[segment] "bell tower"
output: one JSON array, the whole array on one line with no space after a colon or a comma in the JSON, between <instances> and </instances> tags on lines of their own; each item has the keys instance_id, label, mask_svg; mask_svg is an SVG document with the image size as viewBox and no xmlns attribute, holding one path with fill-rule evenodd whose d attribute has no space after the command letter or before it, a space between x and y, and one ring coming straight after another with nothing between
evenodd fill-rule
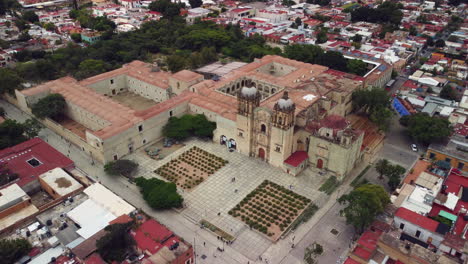
<instances>
[{"instance_id":1,"label":"bell tower","mask_svg":"<svg viewBox=\"0 0 468 264\"><path fill-rule=\"evenodd\" d=\"M275 104L274 108L274 112L272 116L272 122L273 126L274 126L281 129L286 130L294 126L294 121L295 105L291 99L289 98L288 93L286 90L283 94L282 98Z\"/></svg>"},{"instance_id":2,"label":"bell tower","mask_svg":"<svg viewBox=\"0 0 468 264\"><path fill-rule=\"evenodd\" d=\"M240 152L250 156L254 155L253 154L254 122L254 110L260 106L260 102L261 96L257 89L248 82L246 86L240 89L237 96L238 104L238 109L236 121L237 131L237 147Z\"/></svg>"},{"instance_id":3,"label":"bell tower","mask_svg":"<svg viewBox=\"0 0 468 264\"><path fill-rule=\"evenodd\" d=\"M272 115L271 120L272 125L270 147L270 163L275 166L282 167L284 160L292 154L293 150L293 140L295 120L295 105L291 98L290 100L287 90L283 94L282 98L280 98L274 106Z\"/></svg>"}]
</instances>

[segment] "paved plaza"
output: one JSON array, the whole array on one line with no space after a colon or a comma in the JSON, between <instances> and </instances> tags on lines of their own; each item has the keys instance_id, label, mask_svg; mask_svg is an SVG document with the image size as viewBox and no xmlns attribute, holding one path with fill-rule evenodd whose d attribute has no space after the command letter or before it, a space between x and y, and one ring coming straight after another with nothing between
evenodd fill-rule
<instances>
[{"instance_id":1,"label":"paved plaza","mask_svg":"<svg viewBox=\"0 0 468 264\"><path fill-rule=\"evenodd\" d=\"M236 152L229 152L225 146L199 140L191 140L184 146L160 161L153 160L140 150L129 157L139 163L140 170L138 174L147 178L162 178L153 171L181 154L192 147L196 146L230 162L191 191L187 192L179 188L179 192L184 196L185 208L181 213L189 220L197 225L203 218L237 238L231 247L250 259L257 259L273 242L264 235L250 228L240 220L228 215L228 211L234 207L248 194L265 180L269 180L288 188L299 194L311 199L319 207L325 203L328 196L318 190L319 185L326 180L327 176L322 176L309 170L297 177L291 176L259 159L252 158Z\"/></svg>"}]
</instances>

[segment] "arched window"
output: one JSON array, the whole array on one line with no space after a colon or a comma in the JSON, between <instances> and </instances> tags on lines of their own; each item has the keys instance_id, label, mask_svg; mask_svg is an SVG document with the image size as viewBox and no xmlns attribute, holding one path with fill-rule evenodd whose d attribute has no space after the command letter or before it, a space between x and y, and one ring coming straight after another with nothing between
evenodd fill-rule
<instances>
[{"instance_id":1,"label":"arched window","mask_svg":"<svg viewBox=\"0 0 468 264\"><path fill-rule=\"evenodd\" d=\"M267 125L263 124L261 126L261 131L262 133L266 133L266 126Z\"/></svg>"},{"instance_id":2,"label":"arched window","mask_svg":"<svg viewBox=\"0 0 468 264\"><path fill-rule=\"evenodd\" d=\"M271 92L273 95L276 91L276 89L274 87L272 90L271 88Z\"/></svg>"},{"instance_id":3,"label":"arched window","mask_svg":"<svg viewBox=\"0 0 468 264\"><path fill-rule=\"evenodd\" d=\"M281 124L282 124L282 118L280 117L278 117L278 123Z\"/></svg>"}]
</instances>

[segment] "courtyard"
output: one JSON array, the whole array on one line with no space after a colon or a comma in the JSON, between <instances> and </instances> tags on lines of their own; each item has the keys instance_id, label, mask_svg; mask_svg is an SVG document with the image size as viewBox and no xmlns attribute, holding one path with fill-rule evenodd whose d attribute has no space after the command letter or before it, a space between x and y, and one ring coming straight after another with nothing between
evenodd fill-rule
<instances>
[{"instance_id":1,"label":"courtyard","mask_svg":"<svg viewBox=\"0 0 468 264\"><path fill-rule=\"evenodd\" d=\"M158 103L150 99L148 99L137 94L133 93L129 91L124 91L110 97L112 100L116 101L121 104L138 111L147 109L157 104Z\"/></svg>"},{"instance_id":2,"label":"courtyard","mask_svg":"<svg viewBox=\"0 0 468 264\"><path fill-rule=\"evenodd\" d=\"M142 149L128 157L139 164L139 174L144 177L149 178L155 177L164 180L164 178L154 172L165 164L176 159L195 146L228 162L205 180L189 191L179 186L179 192L184 198L184 209L179 213L188 221L200 226L205 221L218 228L218 232L224 232L229 236L234 236L234 242L229 246L238 252L251 259L255 259L275 243L273 238L249 227L241 218L230 215L229 211L234 208L246 197L266 180L307 199L320 207L326 203L330 196L318 190L321 184L327 180L328 176L321 175L309 168L304 171L300 176L294 177L277 168L273 167L261 160L249 157L237 152L231 152L224 146L209 141L191 140L184 142L185 146L178 149L161 160L151 159ZM280 240L285 234L276 234ZM219 247L223 247L223 242L219 240ZM287 231L287 227L283 225L283 231ZM294 217L289 217L292 223ZM278 225L278 232L282 233ZM297 216L301 211L297 210ZM216 232L212 233L216 238Z\"/></svg>"}]
</instances>

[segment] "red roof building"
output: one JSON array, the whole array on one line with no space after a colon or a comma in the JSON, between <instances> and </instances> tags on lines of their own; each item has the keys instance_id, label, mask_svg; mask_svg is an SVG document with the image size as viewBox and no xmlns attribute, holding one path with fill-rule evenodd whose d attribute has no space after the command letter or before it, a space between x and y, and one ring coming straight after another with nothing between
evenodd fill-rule
<instances>
[{"instance_id":1,"label":"red roof building","mask_svg":"<svg viewBox=\"0 0 468 264\"><path fill-rule=\"evenodd\" d=\"M10 172L18 174L19 179L15 182L9 184L16 183L21 187L22 187L38 179L38 176L50 170L58 167L65 169L74 167L74 162L45 142L39 138L34 138L9 148L4 149L0 151L0 165L6 165Z\"/></svg>"},{"instance_id":2,"label":"red roof building","mask_svg":"<svg viewBox=\"0 0 468 264\"><path fill-rule=\"evenodd\" d=\"M296 167L302 163L304 161L308 159L308 155L306 151L296 151L287 158L284 162L285 163L294 167Z\"/></svg>"},{"instance_id":3,"label":"red roof building","mask_svg":"<svg viewBox=\"0 0 468 264\"><path fill-rule=\"evenodd\" d=\"M150 219L141 224L136 231L130 231L135 240L138 248L146 255L148 256L148 260L156 264L163 260L167 261L167 263L186 263L190 258L193 263L193 247L189 244L181 239L170 230L153 219Z\"/></svg>"},{"instance_id":4,"label":"red roof building","mask_svg":"<svg viewBox=\"0 0 468 264\"><path fill-rule=\"evenodd\" d=\"M422 228L430 231L435 232L439 224L440 223L436 221L427 217L414 212L403 207L399 207L395 214L395 217L398 217L407 221Z\"/></svg>"}]
</instances>

